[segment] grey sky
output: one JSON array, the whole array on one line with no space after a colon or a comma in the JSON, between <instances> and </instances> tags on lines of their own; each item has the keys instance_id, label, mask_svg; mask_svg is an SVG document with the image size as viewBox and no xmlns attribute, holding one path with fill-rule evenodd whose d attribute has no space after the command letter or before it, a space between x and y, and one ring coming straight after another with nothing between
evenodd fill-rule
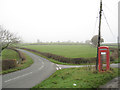
<instances>
[{"instance_id":1,"label":"grey sky","mask_svg":"<svg viewBox=\"0 0 120 90\"><path fill-rule=\"evenodd\" d=\"M67 40L76 41L84 41L92 38L93 35L98 34L98 19L97 21L96 28L95 26L96 18L98 15L99 8L99 4L100 0L0 0L0 25L2 25L6 28L13 32L17 33L17 35L21 36L24 41L27 42L36 42L38 38L41 41L69 41ZM107 44L107 42L115 42L117 41L118 27L118 1L120 1L120 0L103 0L103 9L111 28L114 35L113 37L106 23L104 17L102 17L102 36Z\"/></svg>"}]
</instances>

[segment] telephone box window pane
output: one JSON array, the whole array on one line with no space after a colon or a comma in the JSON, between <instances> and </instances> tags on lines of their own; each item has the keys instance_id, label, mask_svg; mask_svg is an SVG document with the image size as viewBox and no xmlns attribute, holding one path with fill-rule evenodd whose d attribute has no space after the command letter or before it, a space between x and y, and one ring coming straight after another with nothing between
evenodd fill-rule
<instances>
[{"instance_id":1,"label":"telephone box window pane","mask_svg":"<svg viewBox=\"0 0 120 90\"><path fill-rule=\"evenodd\" d=\"M106 52L101 52L101 69L104 70L106 69L106 60L107 58L106 58ZM104 64L104 66L103 65ZM105 67L103 68L103 67Z\"/></svg>"}]
</instances>

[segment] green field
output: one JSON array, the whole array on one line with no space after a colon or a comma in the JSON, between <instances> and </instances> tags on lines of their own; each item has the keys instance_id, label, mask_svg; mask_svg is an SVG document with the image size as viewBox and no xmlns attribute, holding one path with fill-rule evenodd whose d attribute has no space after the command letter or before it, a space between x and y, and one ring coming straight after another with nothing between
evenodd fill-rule
<instances>
[{"instance_id":1,"label":"green field","mask_svg":"<svg viewBox=\"0 0 120 90\"><path fill-rule=\"evenodd\" d=\"M95 71L91 69L90 71L89 69L84 67L85 68L72 68L59 70L54 73L54 74L47 79L43 81L43 82L39 84L34 87L33 86L33 90L35 88L97 88L101 85L103 85L118 75L118 70L119 69L115 68L110 71L98 73ZM76 85L76 86L74 85L75 83Z\"/></svg>"},{"instance_id":2,"label":"green field","mask_svg":"<svg viewBox=\"0 0 120 90\"><path fill-rule=\"evenodd\" d=\"M15 51L10 49L6 49L2 51L2 60L9 59L14 59L19 60L20 59L18 53Z\"/></svg>"},{"instance_id":3,"label":"green field","mask_svg":"<svg viewBox=\"0 0 120 90\"><path fill-rule=\"evenodd\" d=\"M42 52L46 52L62 56L66 57L75 58L85 57L86 58L92 57L96 57L96 52L97 52L95 47L88 45L26 45L28 46L23 46L23 47L36 50Z\"/></svg>"}]
</instances>

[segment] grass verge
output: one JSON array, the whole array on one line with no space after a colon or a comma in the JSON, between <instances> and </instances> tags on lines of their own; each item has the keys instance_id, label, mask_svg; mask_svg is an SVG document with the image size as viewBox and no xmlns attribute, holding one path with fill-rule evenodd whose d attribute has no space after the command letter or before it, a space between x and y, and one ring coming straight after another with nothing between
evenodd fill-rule
<instances>
[{"instance_id":1,"label":"grass verge","mask_svg":"<svg viewBox=\"0 0 120 90\"><path fill-rule=\"evenodd\" d=\"M5 74L19 70L25 69L26 68L30 66L32 66L30 65L34 63L33 62L32 57L31 59L28 55L24 54L26 58L26 60L21 63L23 64L18 64L18 66L14 68L7 70L2 70L2 72L0 72L0 74Z\"/></svg>"},{"instance_id":2,"label":"grass verge","mask_svg":"<svg viewBox=\"0 0 120 90\"><path fill-rule=\"evenodd\" d=\"M2 60L9 59L14 59L19 60L20 58L17 52L13 50L9 49L6 49L2 51Z\"/></svg>"},{"instance_id":3,"label":"grass verge","mask_svg":"<svg viewBox=\"0 0 120 90\"><path fill-rule=\"evenodd\" d=\"M90 70L88 70L88 69L84 67L85 68L72 68L59 70L57 71L47 79L45 80L41 83L33 87L32 89L37 88L97 88L101 85L103 85L118 75L118 70L117 68L113 68L111 71L103 72L97 72Z\"/></svg>"}]
</instances>

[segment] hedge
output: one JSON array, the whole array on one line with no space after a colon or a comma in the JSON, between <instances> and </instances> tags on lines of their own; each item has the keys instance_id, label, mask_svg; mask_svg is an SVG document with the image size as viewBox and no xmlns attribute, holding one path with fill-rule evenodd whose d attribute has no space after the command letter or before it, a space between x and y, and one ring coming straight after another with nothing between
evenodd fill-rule
<instances>
[{"instance_id":1,"label":"hedge","mask_svg":"<svg viewBox=\"0 0 120 90\"><path fill-rule=\"evenodd\" d=\"M2 60L2 70L8 70L9 69L17 67L17 60L13 59L13 60ZM18 63L21 63L22 61L26 60L26 58L23 53L18 50L16 50L15 48L7 48L7 49L10 49L16 51L18 53L21 60L20 59ZM21 61L21 60L23 60Z\"/></svg>"},{"instance_id":2,"label":"hedge","mask_svg":"<svg viewBox=\"0 0 120 90\"><path fill-rule=\"evenodd\" d=\"M16 59L12 59L14 60L3 60L2 63L2 70L7 70L13 68L15 68L17 66L17 62Z\"/></svg>"},{"instance_id":3,"label":"hedge","mask_svg":"<svg viewBox=\"0 0 120 90\"><path fill-rule=\"evenodd\" d=\"M14 48L7 48L13 50L17 52L19 56L22 61L26 60L26 58L22 52Z\"/></svg>"}]
</instances>

